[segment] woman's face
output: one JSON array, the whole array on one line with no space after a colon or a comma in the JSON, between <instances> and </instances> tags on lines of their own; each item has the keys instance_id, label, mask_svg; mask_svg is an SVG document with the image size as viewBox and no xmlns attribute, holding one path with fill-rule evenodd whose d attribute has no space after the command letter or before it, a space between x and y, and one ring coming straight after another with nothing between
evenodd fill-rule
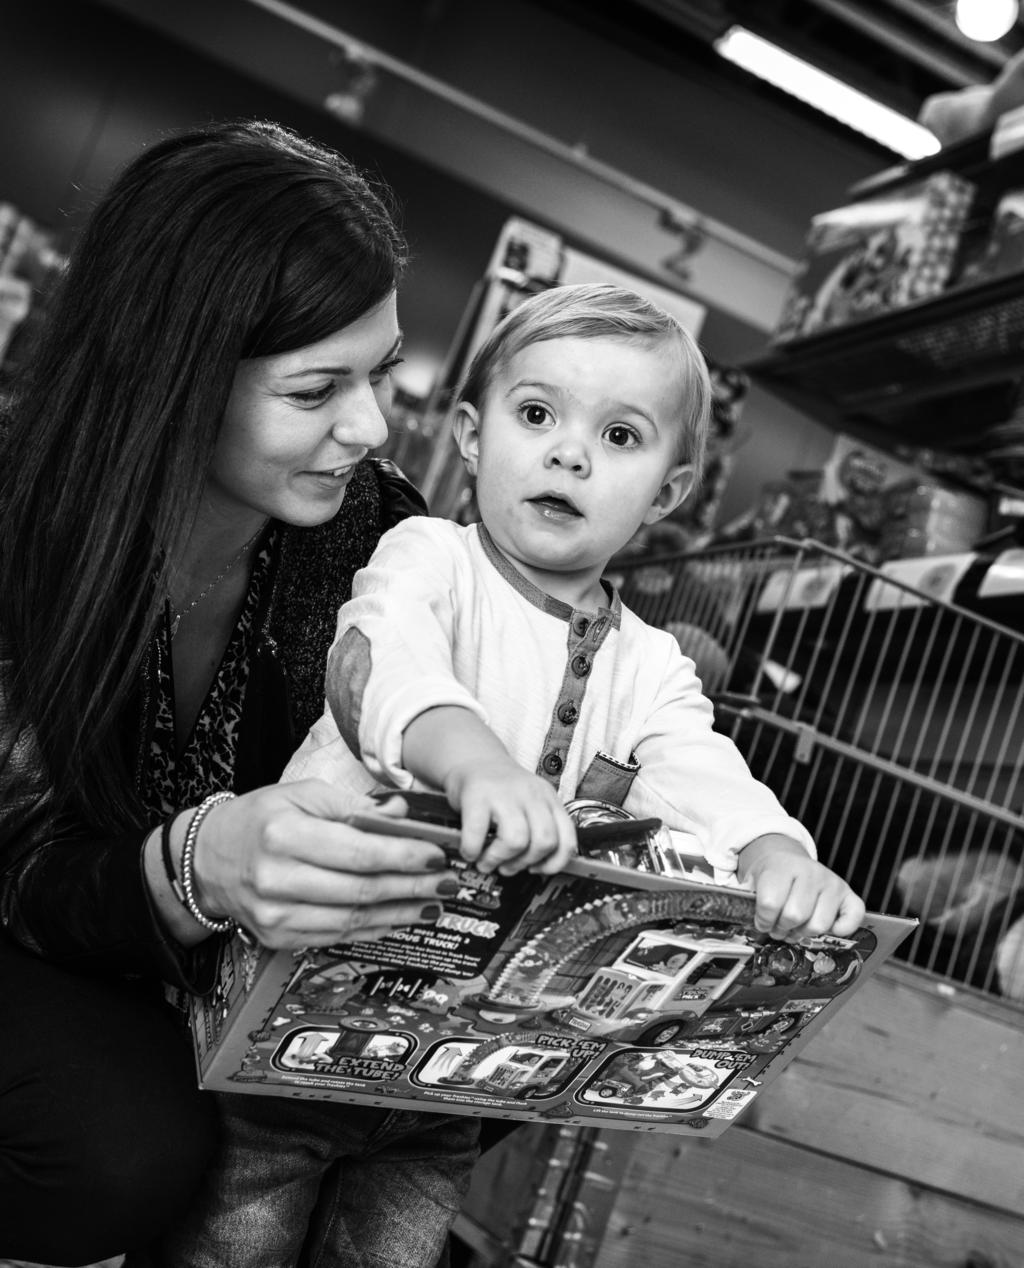
<instances>
[{"instance_id":1,"label":"woman's face","mask_svg":"<svg viewBox=\"0 0 1024 1268\"><path fill-rule=\"evenodd\" d=\"M387 439L386 415L392 398L391 373L400 360L401 333L398 326L394 294L338 332L301 349L242 361L238 367L207 477L205 508L222 520L251 523L255 529L267 515L298 526L311 527L331 519L339 510L356 463Z\"/></svg>"}]
</instances>

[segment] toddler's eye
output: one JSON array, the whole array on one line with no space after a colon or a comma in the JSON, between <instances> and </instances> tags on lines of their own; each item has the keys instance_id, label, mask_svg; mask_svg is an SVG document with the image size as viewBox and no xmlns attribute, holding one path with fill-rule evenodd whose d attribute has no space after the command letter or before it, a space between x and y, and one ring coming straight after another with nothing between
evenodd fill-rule
<instances>
[{"instance_id":1,"label":"toddler's eye","mask_svg":"<svg viewBox=\"0 0 1024 1268\"><path fill-rule=\"evenodd\" d=\"M605 431L605 437L611 445L616 447L627 448L636 446L640 441L639 435L634 429L623 424L613 424Z\"/></svg>"},{"instance_id":2,"label":"toddler's eye","mask_svg":"<svg viewBox=\"0 0 1024 1268\"><path fill-rule=\"evenodd\" d=\"M550 412L545 406L534 403L527 403L521 407L521 416L526 423L531 426L544 426L550 419Z\"/></svg>"}]
</instances>

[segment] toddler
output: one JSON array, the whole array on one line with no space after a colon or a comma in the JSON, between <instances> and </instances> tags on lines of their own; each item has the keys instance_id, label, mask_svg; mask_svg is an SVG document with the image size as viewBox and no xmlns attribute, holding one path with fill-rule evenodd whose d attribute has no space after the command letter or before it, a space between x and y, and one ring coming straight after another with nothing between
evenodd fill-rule
<instances>
[{"instance_id":1,"label":"toddler","mask_svg":"<svg viewBox=\"0 0 1024 1268\"><path fill-rule=\"evenodd\" d=\"M683 838L683 853L702 852L721 883L737 879L757 894L757 928L780 938L856 931L864 906L839 877L817 862L809 834L751 774L732 741L712 729L713 708L673 637L640 621L601 577L609 560L638 530L670 515L700 479L712 394L707 369L693 338L670 316L632 291L605 284L555 287L523 302L497 326L475 355L462 387L454 421L455 439L475 486L481 523L465 526L430 517L405 520L385 535L342 610L327 670L327 709L284 774L286 778L323 776L359 796L377 787L441 789L462 816L462 854L484 871L560 870L574 848L575 830L564 803L594 797L621 806L637 817L656 816Z\"/></svg>"},{"instance_id":2,"label":"toddler","mask_svg":"<svg viewBox=\"0 0 1024 1268\"><path fill-rule=\"evenodd\" d=\"M424 517L405 520L385 535L342 610L327 669L327 709L283 774L284 780L321 777L347 789L355 803L380 787L442 789L462 820L461 853L481 871L560 870L575 848L575 828L564 803L593 797L663 821L686 853L703 852L720 882L736 878L757 893L757 928L781 938L856 931L864 906L841 879L816 861L810 836L752 776L733 743L712 729L712 707L675 640L631 613L601 576L609 560L641 526L654 524L677 508L700 478L712 389L696 343L675 320L633 292L602 284L555 288L521 303L492 333L471 362L454 419L455 439L475 484L482 523L467 526ZM328 1192L340 1263L377 1263L364 1244L374 1228L415 1227L421 1248L403 1251L405 1268L433 1265L468 1179L477 1120L235 1096L225 1132L235 1175L252 1174L243 1159L263 1159L245 1204L206 1229L227 1241L242 1216L252 1239L270 1188L316 1194L324 1161L354 1159L363 1180L378 1137L389 1146L375 1157L374 1186L359 1186L359 1218L343 1184ZM401 1204L412 1196L415 1218L402 1218ZM325 1190L320 1187L317 1211L325 1215Z\"/></svg>"}]
</instances>

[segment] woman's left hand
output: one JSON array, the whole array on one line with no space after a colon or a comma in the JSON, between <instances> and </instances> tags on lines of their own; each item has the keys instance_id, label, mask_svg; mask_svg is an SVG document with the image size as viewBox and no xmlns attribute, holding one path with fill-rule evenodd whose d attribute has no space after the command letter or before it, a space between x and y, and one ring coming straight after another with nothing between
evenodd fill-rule
<instances>
[{"instance_id":1,"label":"woman's left hand","mask_svg":"<svg viewBox=\"0 0 1024 1268\"><path fill-rule=\"evenodd\" d=\"M375 940L401 926L434 921L441 915L443 899L456 891L457 883L440 846L413 838L366 833L344 821L352 809L351 800L323 781L306 780L261 788L214 807L204 819L197 838L194 855L195 898L200 909L212 919L233 919L263 945L279 949L326 945L351 939ZM175 935L183 942L196 943L208 934L183 910L167 884L165 895L154 885L154 894ZM374 808L376 814L400 815L401 802ZM181 840L190 818L186 813L175 822L175 835ZM152 885L154 872L146 869Z\"/></svg>"}]
</instances>

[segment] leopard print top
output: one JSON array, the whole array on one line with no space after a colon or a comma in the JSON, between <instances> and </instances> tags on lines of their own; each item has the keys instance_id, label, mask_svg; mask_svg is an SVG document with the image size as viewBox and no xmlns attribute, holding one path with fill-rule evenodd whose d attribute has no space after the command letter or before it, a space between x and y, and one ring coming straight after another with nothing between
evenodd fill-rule
<instances>
[{"instance_id":1,"label":"leopard print top","mask_svg":"<svg viewBox=\"0 0 1024 1268\"><path fill-rule=\"evenodd\" d=\"M187 744L180 754L176 752L173 678L171 668L171 632L169 618L158 633L155 682L155 717L149 745L149 760L142 765L145 775L141 792L153 820L165 818L183 806L196 805L212 793L233 788L236 746L248 679L256 620L268 579L277 530L266 534L255 560L247 595L238 621Z\"/></svg>"}]
</instances>

